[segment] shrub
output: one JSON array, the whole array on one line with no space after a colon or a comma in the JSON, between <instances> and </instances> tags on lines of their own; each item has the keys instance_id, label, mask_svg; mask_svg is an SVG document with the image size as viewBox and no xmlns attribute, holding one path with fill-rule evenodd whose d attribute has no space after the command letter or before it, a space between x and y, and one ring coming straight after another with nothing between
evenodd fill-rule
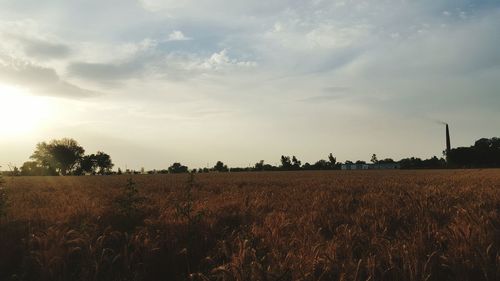
<instances>
[{"instance_id":1,"label":"shrub","mask_svg":"<svg viewBox=\"0 0 500 281\"><path fill-rule=\"evenodd\" d=\"M182 195L179 199L175 204L176 216L187 221L188 229L188 233L202 220L204 213L203 211L195 211L194 206L193 190L196 185L195 180L194 173L190 173L184 189Z\"/></svg>"},{"instance_id":2,"label":"shrub","mask_svg":"<svg viewBox=\"0 0 500 281\"><path fill-rule=\"evenodd\" d=\"M123 228L128 229L132 228L140 222L144 215L144 212L141 208L141 204L144 202L145 198L139 195L139 192L134 181L130 177L127 181L127 183L121 191L121 192L114 200L115 209L119 219L117 226Z\"/></svg>"}]
</instances>

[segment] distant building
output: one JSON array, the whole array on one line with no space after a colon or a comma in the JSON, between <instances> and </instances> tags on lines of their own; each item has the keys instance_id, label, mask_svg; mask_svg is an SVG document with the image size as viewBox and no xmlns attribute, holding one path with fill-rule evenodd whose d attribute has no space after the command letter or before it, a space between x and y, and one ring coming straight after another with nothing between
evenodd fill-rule
<instances>
[{"instance_id":1,"label":"distant building","mask_svg":"<svg viewBox=\"0 0 500 281\"><path fill-rule=\"evenodd\" d=\"M344 170L368 170L369 168L369 164L357 164L354 163L350 164L342 164L341 169Z\"/></svg>"},{"instance_id":2,"label":"distant building","mask_svg":"<svg viewBox=\"0 0 500 281\"><path fill-rule=\"evenodd\" d=\"M386 170L393 169L400 169L400 164L398 163L377 163L375 164L342 164L341 169L344 170L381 170L388 169Z\"/></svg>"}]
</instances>

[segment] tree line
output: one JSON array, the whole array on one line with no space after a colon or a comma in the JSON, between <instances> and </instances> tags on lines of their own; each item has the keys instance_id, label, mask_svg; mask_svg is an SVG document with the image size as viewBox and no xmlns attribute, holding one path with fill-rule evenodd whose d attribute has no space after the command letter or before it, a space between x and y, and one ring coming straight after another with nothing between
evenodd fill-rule
<instances>
[{"instance_id":1,"label":"tree line","mask_svg":"<svg viewBox=\"0 0 500 281\"><path fill-rule=\"evenodd\" d=\"M447 157L448 162L450 167L455 168L487 168L500 167L500 138L496 137L491 138L482 138L474 142L474 145L467 147L460 147L451 149Z\"/></svg>"},{"instance_id":2,"label":"tree line","mask_svg":"<svg viewBox=\"0 0 500 281\"><path fill-rule=\"evenodd\" d=\"M86 155L83 147L78 144L74 139L66 138L57 140L53 140L49 142L42 142L37 144L34 152L30 157L30 161L25 162L20 168L13 167L11 173L15 175L30 176L80 175L88 174L97 175L105 175L113 173L112 169L114 165L109 154L99 151L94 154Z\"/></svg>"},{"instance_id":3,"label":"tree line","mask_svg":"<svg viewBox=\"0 0 500 281\"><path fill-rule=\"evenodd\" d=\"M38 143L29 161L25 162L20 168L11 167L10 175L19 176L91 175L130 174L149 174L182 173L195 172L199 173L220 172L280 171L321 170L340 170L343 164L368 164L361 160L353 161L347 160L343 163L337 161L336 157L331 153L325 159L321 159L313 163L304 163L295 156L281 155L279 165L271 165L262 160L249 167L229 167L221 161L217 161L213 167L209 168L190 169L177 161L166 169L146 171L143 169L139 171L129 170L123 171L119 168L115 171L111 170L114 166L111 156L101 151L86 156L84 148L73 139L64 138L57 140ZM371 158L371 164L391 164L398 163L401 169L431 169L454 168L487 168L500 167L500 138L493 138L482 138L478 140L471 147L460 147L452 149L448 154L444 153L446 158L439 158L435 156L427 159L412 157L405 158L398 161L388 158L379 160L375 153Z\"/></svg>"}]
</instances>

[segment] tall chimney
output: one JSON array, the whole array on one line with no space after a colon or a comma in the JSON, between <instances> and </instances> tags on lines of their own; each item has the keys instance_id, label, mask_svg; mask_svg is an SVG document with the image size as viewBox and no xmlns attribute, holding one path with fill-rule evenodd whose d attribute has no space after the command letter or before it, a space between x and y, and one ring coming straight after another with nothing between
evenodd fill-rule
<instances>
[{"instance_id":1,"label":"tall chimney","mask_svg":"<svg viewBox=\"0 0 500 281\"><path fill-rule=\"evenodd\" d=\"M447 123L446 125L446 155L448 156L451 150L451 145L450 138L449 127Z\"/></svg>"}]
</instances>

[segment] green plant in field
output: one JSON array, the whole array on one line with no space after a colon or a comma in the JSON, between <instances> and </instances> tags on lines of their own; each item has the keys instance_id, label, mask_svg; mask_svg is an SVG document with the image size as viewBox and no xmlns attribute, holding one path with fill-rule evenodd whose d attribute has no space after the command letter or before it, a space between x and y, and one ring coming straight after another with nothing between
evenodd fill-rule
<instances>
[{"instance_id":1,"label":"green plant in field","mask_svg":"<svg viewBox=\"0 0 500 281\"><path fill-rule=\"evenodd\" d=\"M194 204L193 191L196 185L195 180L194 173L190 173L184 189L183 190L182 194L179 199L175 204L176 216L187 221L188 225L188 230L191 231L195 225L199 223L203 219L204 213L203 211L195 211Z\"/></svg>"},{"instance_id":2,"label":"green plant in field","mask_svg":"<svg viewBox=\"0 0 500 281\"><path fill-rule=\"evenodd\" d=\"M139 192L134 181L130 178L129 178L120 195L116 197L114 201L116 205L118 214L125 216L128 219L133 219L137 217L141 213L140 204L144 201L143 197L139 195Z\"/></svg>"}]
</instances>

